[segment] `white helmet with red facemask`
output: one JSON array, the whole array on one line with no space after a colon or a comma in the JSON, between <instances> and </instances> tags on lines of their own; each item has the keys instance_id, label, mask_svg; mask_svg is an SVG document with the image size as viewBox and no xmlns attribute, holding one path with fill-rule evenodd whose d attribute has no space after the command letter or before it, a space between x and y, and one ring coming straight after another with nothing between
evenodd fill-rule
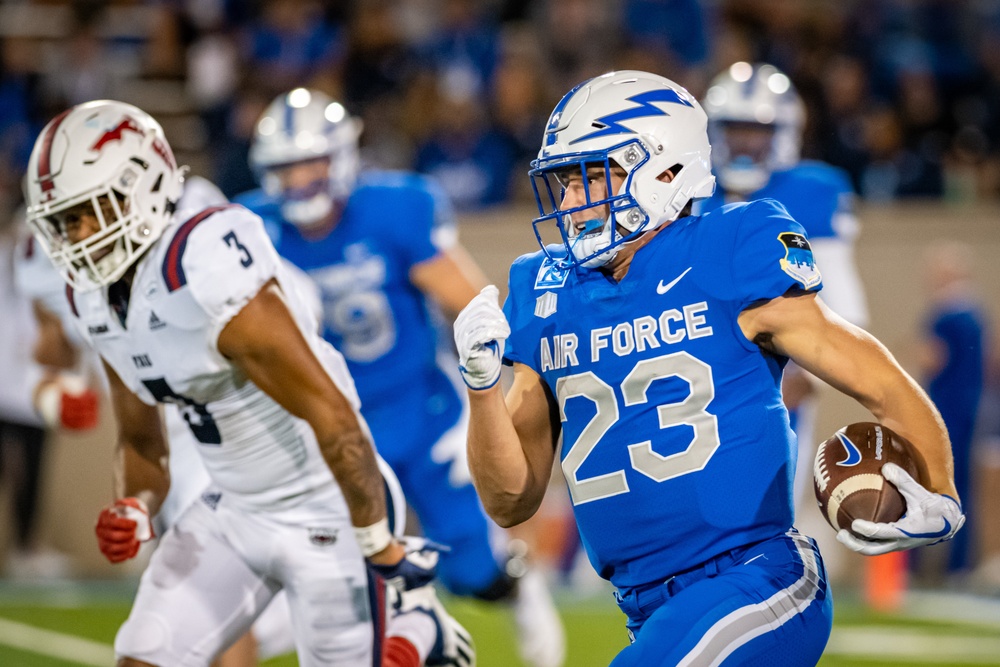
<instances>
[{"instance_id":1,"label":"white helmet with red facemask","mask_svg":"<svg viewBox=\"0 0 1000 667\"><path fill-rule=\"evenodd\" d=\"M64 112L49 122L35 142L25 180L28 220L37 239L68 282L78 290L92 289L113 283L159 238L172 218L176 203L182 194L185 168L178 168L160 125L148 114L130 104L102 99L78 105ZM66 235L64 215L71 210L95 217L101 227L98 231L75 243Z\"/></svg>"}]
</instances>

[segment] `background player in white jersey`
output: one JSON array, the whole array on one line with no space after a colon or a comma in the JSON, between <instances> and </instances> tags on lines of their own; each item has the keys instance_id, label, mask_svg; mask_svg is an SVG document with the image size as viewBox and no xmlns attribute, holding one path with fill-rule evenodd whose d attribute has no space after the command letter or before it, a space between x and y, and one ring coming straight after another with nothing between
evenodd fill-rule
<instances>
[{"instance_id":1,"label":"background player in white jersey","mask_svg":"<svg viewBox=\"0 0 1000 667\"><path fill-rule=\"evenodd\" d=\"M19 250L14 272L18 290L32 301L38 332L33 351L37 361L49 370L35 389L36 407L52 424L58 422L65 413L82 410L78 405L85 400L96 410L95 384L105 383L98 363L74 323L66 293L66 283L44 251L38 249L33 237L28 237ZM169 492L154 520L155 533L162 535L188 505L195 500L210 482L197 451L197 443L177 406L166 404L163 413L169 441L171 483ZM185 177L182 194L176 205L176 215L193 214L209 207L227 203L226 198L218 188L203 177ZM82 380L88 388L85 395L76 390Z\"/></svg>"},{"instance_id":2,"label":"background player in white jersey","mask_svg":"<svg viewBox=\"0 0 1000 667\"><path fill-rule=\"evenodd\" d=\"M907 494L907 514L895 524L853 523L863 539L841 530L837 539L861 553L876 554L949 539L964 521L955 493L948 436L932 403L877 340L835 315L815 297L823 284L802 228L773 200L728 205L703 216L690 216L690 202L713 192L706 114L686 90L661 76L635 71L607 73L576 86L553 110L532 172L541 213L535 227L550 225L563 241L514 261L504 310L498 308L496 287L485 288L456 319L455 335L470 396L469 465L487 511L503 526L527 520L540 506L557 447L584 545L595 569L614 584L633 640L612 665L808 665L817 663L831 631L832 605L822 561L814 542L793 529L791 436L780 394L781 369L789 358L850 395L918 447L930 469L926 490L894 464L885 465L883 474ZM515 377L506 399L497 384L503 359L513 363Z\"/></svg>"},{"instance_id":3,"label":"background player in white jersey","mask_svg":"<svg viewBox=\"0 0 1000 667\"><path fill-rule=\"evenodd\" d=\"M96 359L77 330L66 296L66 283L46 254L38 249L33 236L28 236L19 249L15 264L15 277L18 291L31 300L37 326L33 356L46 370L34 391L36 408L51 425L71 428L85 420L96 423L99 404L95 385L106 391L107 383ZM198 499L211 481L197 450L198 444L177 405L163 404L162 410L169 448L170 488L158 512L152 519L154 534L162 537L191 503ZM287 601L280 591L254 623L253 632L219 659L219 667L245 667L294 650L294 640ZM209 207L227 203L226 198L216 186L203 178L189 175L184 181L182 194L176 205L175 215L182 219ZM315 289L303 274L297 284L303 291Z\"/></svg>"},{"instance_id":4,"label":"background player in white jersey","mask_svg":"<svg viewBox=\"0 0 1000 667\"><path fill-rule=\"evenodd\" d=\"M854 210L854 193L846 172L822 162L800 159L806 109L789 77L772 65L737 62L713 78L703 104L708 116L713 168L719 186L711 197L697 202L694 213L706 213L727 203L771 198L781 202L792 218L804 227L817 263L823 270L822 300L836 313L858 327L868 326L867 304L854 259L854 243L860 230ZM817 397L816 378L792 363L783 370L782 393L798 443L799 462L794 487L796 502L814 502L812 487L812 463L818 443L814 437Z\"/></svg>"},{"instance_id":5,"label":"background player in white jersey","mask_svg":"<svg viewBox=\"0 0 1000 667\"><path fill-rule=\"evenodd\" d=\"M237 206L210 207L183 221L174 215L184 179L158 124L140 109L119 102L101 101L79 105L53 118L36 141L28 172L29 219L36 238L68 281L67 297L77 325L104 360L119 429L116 501L100 513L97 528L100 549L113 563L131 558L152 534L150 515L157 512L169 487L168 454L156 403L175 403L195 438L214 483L163 538L144 575L130 616L115 640L120 665L206 665L244 632L279 589L289 594L300 664L471 664L474 659L465 634L443 611L429 586L435 554L420 546L409 550L390 533L383 479L341 357L319 339L305 301L293 287L256 218ZM382 577L401 582L396 608L401 633L383 646Z\"/></svg>"},{"instance_id":6,"label":"background player in white jersey","mask_svg":"<svg viewBox=\"0 0 1000 667\"><path fill-rule=\"evenodd\" d=\"M460 380L454 374L454 352L439 340L441 313L454 317L487 281L459 243L452 210L437 186L427 178L410 173L371 170L358 174L360 121L348 115L343 106L319 91L298 88L276 98L259 118L249 158L264 187L236 199L262 217L278 253L310 275L323 293L323 337L344 355L361 399L361 408L379 451L398 477L410 506L415 510L426 536L451 548L439 561L439 579L452 593L513 605L521 656L532 667L559 667L565 655L562 625L540 574L516 561L509 568L501 534L484 514L469 478L466 455L467 408Z\"/></svg>"},{"instance_id":7,"label":"background player in white jersey","mask_svg":"<svg viewBox=\"0 0 1000 667\"><path fill-rule=\"evenodd\" d=\"M22 230L18 217L1 210L0 215L0 344L0 474L0 489L10 492L9 505L3 510L10 515L11 538L2 567L2 576L18 579L48 579L70 575L71 563L67 556L44 545L37 521L47 453L52 444L51 428L57 426L81 430L94 426L95 411L86 409L85 400L69 409L49 423L42 420L33 407L33 388L43 374L43 368L27 354L36 334L30 301L16 290L14 270Z\"/></svg>"}]
</instances>

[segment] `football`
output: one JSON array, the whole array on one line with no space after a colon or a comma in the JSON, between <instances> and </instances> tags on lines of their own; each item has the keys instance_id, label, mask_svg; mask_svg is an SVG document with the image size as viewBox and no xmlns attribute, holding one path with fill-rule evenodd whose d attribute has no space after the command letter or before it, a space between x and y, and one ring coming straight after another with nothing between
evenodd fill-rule
<instances>
[{"instance_id":1,"label":"football","mask_svg":"<svg viewBox=\"0 0 1000 667\"><path fill-rule=\"evenodd\" d=\"M900 466L919 482L926 477L919 455L908 441L880 423L861 422L849 425L839 430L819 446L814 463L814 490L821 512L836 531L842 528L850 530L854 519L862 519L882 523L897 521L906 509L905 500L896 488L883 477L880 471L885 463L892 462Z\"/></svg>"}]
</instances>

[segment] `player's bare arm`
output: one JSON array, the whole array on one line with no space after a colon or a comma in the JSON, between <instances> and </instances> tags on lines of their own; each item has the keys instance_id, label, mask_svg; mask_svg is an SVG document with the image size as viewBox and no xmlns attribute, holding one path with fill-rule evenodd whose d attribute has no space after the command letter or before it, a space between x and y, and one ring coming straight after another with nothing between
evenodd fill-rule
<instances>
[{"instance_id":1,"label":"player's bare arm","mask_svg":"<svg viewBox=\"0 0 1000 667\"><path fill-rule=\"evenodd\" d=\"M410 271L410 282L433 300L447 315L454 317L489 281L468 253L462 246L456 245L423 262L415 265Z\"/></svg>"},{"instance_id":2,"label":"player's bare arm","mask_svg":"<svg viewBox=\"0 0 1000 667\"><path fill-rule=\"evenodd\" d=\"M87 386L84 380L71 372L78 363L79 354L76 346L66 334L59 316L46 308L40 300L34 300L32 304L36 326L37 336L33 350L33 357L45 371L33 390L32 403L48 425L75 430L86 430L97 425L99 400L95 392Z\"/></svg>"},{"instance_id":3,"label":"player's bare arm","mask_svg":"<svg viewBox=\"0 0 1000 667\"><path fill-rule=\"evenodd\" d=\"M383 485L372 445L362 429L348 400L338 389L313 353L289 311L277 282L271 279L220 332L217 344L218 350L241 369L251 381L292 414L307 421L314 430L322 453L342 490L350 512L353 525L360 527L370 526L387 517ZM394 543L371 559L374 563L387 555L392 562L398 561L403 549Z\"/></svg>"},{"instance_id":4,"label":"player's bare arm","mask_svg":"<svg viewBox=\"0 0 1000 667\"><path fill-rule=\"evenodd\" d=\"M33 359L43 366L56 369L70 369L76 365L78 357L76 346L69 340L63 328L61 319L36 300L32 302L32 306L37 329L37 336L33 352Z\"/></svg>"},{"instance_id":5,"label":"player's bare arm","mask_svg":"<svg viewBox=\"0 0 1000 667\"><path fill-rule=\"evenodd\" d=\"M901 367L885 346L868 333L837 316L813 294L778 298L758 307L746 310L739 316L739 323L745 335L765 349L791 358L806 370L857 400L881 422L910 440L922 453L929 471L928 490L956 497L950 442L938 411L920 387Z\"/></svg>"},{"instance_id":6,"label":"player's bare arm","mask_svg":"<svg viewBox=\"0 0 1000 667\"><path fill-rule=\"evenodd\" d=\"M170 480L167 462L169 453L158 407L147 405L128 389L110 366L105 362L104 366L109 382L111 399L118 427L115 474L115 489L117 498L137 498L145 503L151 517L157 513L169 489Z\"/></svg>"},{"instance_id":7,"label":"player's bare arm","mask_svg":"<svg viewBox=\"0 0 1000 667\"><path fill-rule=\"evenodd\" d=\"M539 376L527 366L514 364L514 381L505 398L499 384L487 390L470 392L470 408L473 413L468 437L469 467L478 493L488 514L501 526L508 527L522 523L534 515L542 501L550 478L555 452L554 442L559 431L550 399Z\"/></svg>"}]
</instances>

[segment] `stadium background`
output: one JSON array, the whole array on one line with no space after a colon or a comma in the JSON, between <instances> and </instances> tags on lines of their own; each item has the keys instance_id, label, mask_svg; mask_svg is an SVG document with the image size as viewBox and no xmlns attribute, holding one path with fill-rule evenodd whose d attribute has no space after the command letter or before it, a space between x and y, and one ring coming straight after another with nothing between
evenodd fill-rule
<instances>
[{"instance_id":1,"label":"stadium background","mask_svg":"<svg viewBox=\"0 0 1000 667\"><path fill-rule=\"evenodd\" d=\"M659 71L700 95L712 75L737 59L770 61L788 72L810 108L803 154L846 168L860 196L861 234L856 255L871 310L871 329L911 371L925 306L923 251L942 239L966 241L975 249L974 277L993 322L1000 311L1000 3L984 0L624 0L615 3L598 0L357 0L352 2L196 0L169 2L39 2L4 0L0 3L0 224L12 219L21 199L19 182L33 139L46 120L69 104L103 96L133 102L160 118L180 160L233 195L254 185L244 160L254 118L274 95L296 85L313 85L337 96L365 121L364 158L372 165L420 170L438 176L458 208L462 240L493 281L503 286L511 259L536 248L529 224L534 212L525 172L550 109L565 90L585 78L616 67ZM0 621L8 619L107 644L125 612L137 569L111 568L93 546L92 525L98 509L109 500L112 427L106 410L99 430L81 436L59 435L50 451L44 484L42 540L71 557L81 583L58 582L39 587L7 581L0 588ZM939 580L908 595L897 615L869 615L863 604L863 562L842 550L818 514L808 507L798 522L803 531L820 537L835 572L835 590L842 607L829 664L868 664L849 646L863 646L873 664L1000 664L1000 583L965 586L960 597ZM559 594L576 651L568 665L605 665L624 640L619 616L602 586L586 582ZM1000 506L1000 461L984 447L979 468L979 493L966 501L980 508L980 551L1000 554L1000 520L989 509ZM468 603L458 610L477 629L483 666L510 664L504 623ZM540 557L552 556L565 529L559 483L535 525ZM93 664L61 661L15 648L26 630L0 624L0 665ZM818 435L869 415L831 390L822 393ZM866 622L900 631L867 637ZM0 523L0 554L9 546L9 526ZM933 650L918 639L935 636Z\"/></svg>"}]
</instances>

